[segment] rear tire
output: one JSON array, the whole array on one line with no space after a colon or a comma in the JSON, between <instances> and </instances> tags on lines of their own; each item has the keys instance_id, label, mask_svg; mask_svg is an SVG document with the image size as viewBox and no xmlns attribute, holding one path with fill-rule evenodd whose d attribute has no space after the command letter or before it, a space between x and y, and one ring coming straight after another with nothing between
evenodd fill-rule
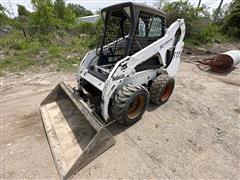
<instances>
[{"instance_id":1,"label":"rear tire","mask_svg":"<svg viewBox=\"0 0 240 180\"><path fill-rule=\"evenodd\" d=\"M124 86L120 89L117 92L113 100L112 109L112 115L116 120L118 123L127 125L128 126L133 124L137 122L141 118L144 113L149 102L149 94L148 90L144 87L140 85L134 85L130 84L125 86Z\"/></svg>"},{"instance_id":2,"label":"rear tire","mask_svg":"<svg viewBox=\"0 0 240 180\"><path fill-rule=\"evenodd\" d=\"M151 102L157 105L161 105L167 102L171 95L173 91L175 84L175 82L173 78L166 74L162 74L157 77L156 78L151 86L150 91L150 96Z\"/></svg>"}]
</instances>

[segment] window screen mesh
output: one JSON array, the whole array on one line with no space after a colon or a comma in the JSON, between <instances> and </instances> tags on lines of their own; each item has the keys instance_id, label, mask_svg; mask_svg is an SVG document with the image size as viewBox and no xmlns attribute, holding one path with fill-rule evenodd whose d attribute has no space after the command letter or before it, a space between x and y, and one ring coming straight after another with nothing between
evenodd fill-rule
<instances>
[{"instance_id":1,"label":"window screen mesh","mask_svg":"<svg viewBox=\"0 0 240 180\"><path fill-rule=\"evenodd\" d=\"M141 11L138 20L137 26L135 31L135 35L133 39L132 46L130 50L130 55L134 54L142 49L146 47L150 44L161 38L164 34L164 23L165 19L164 18L153 14L142 12Z\"/></svg>"},{"instance_id":2,"label":"window screen mesh","mask_svg":"<svg viewBox=\"0 0 240 180\"><path fill-rule=\"evenodd\" d=\"M106 33L105 37L104 42L102 53L103 56L107 56L112 57L116 59L119 59L125 56L126 39L129 34L131 30L131 22L129 18L123 11L124 10L117 10L119 11L112 12L110 16L109 17L106 29Z\"/></svg>"}]
</instances>

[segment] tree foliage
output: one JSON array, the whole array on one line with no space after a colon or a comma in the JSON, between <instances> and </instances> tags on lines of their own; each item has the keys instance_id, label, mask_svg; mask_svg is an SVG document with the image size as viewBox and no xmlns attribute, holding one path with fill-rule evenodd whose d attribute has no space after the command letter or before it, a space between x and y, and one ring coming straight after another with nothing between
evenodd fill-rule
<instances>
[{"instance_id":1,"label":"tree foliage","mask_svg":"<svg viewBox=\"0 0 240 180\"><path fill-rule=\"evenodd\" d=\"M81 17L86 16L93 15L92 11L88 10L82 6L77 4L68 4L68 8L70 9L75 13L76 17Z\"/></svg>"},{"instance_id":2,"label":"tree foliage","mask_svg":"<svg viewBox=\"0 0 240 180\"><path fill-rule=\"evenodd\" d=\"M54 3L54 12L57 18L62 18L63 19L65 15L66 12L66 8L64 0L55 0Z\"/></svg>"},{"instance_id":3,"label":"tree foliage","mask_svg":"<svg viewBox=\"0 0 240 180\"><path fill-rule=\"evenodd\" d=\"M43 30L44 29L48 29L53 23L55 19L54 14L54 10L53 5L51 0L32 0L32 3L34 7L35 11L32 15L31 21L32 25L33 25L37 26Z\"/></svg>"},{"instance_id":4,"label":"tree foliage","mask_svg":"<svg viewBox=\"0 0 240 180\"><path fill-rule=\"evenodd\" d=\"M227 33L231 36L233 36L239 38L240 38L240 0L233 0L233 1L230 5L226 16L224 18L223 28L223 32Z\"/></svg>"},{"instance_id":5,"label":"tree foliage","mask_svg":"<svg viewBox=\"0 0 240 180\"><path fill-rule=\"evenodd\" d=\"M6 8L4 8L0 3L0 15L6 15Z\"/></svg>"},{"instance_id":6,"label":"tree foliage","mask_svg":"<svg viewBox=\"0 0 240 180\"><path fill-rule=\"evenodd\" d=\"M210 20L209 17L210 16L209 14L204 7L194 7L189 1L185 1L181 0L179 1L169 2L164 4L163 9L167 14L167 26L169 26L178 19L182 18L185 20L186 28L186 35L189 36L190 36L201 30Z\"/></svg>"},{"instance_id":7,"label":"tree foliage","mask_svg":"<svg viewBox=\"0 0 240 180\"><path fill-rule=\"evenodd\" d=\"M52 0L32 0L32 3L35 9L35 11L32 15L31 19L32 25L34 25L44 31L55 28L68 28L75 23L75 16L71 9L67 8L64 0L56 0L53 4Z\"/></svg>"},{"instance_id":8,"label":"tree foliage","mask_svg":"<svg viewBox=\"0 0 240 180\"><path fill-rule=\"evenodd\" d=\"M24 7L26 6L21 5L17 5L18 7L18 15L21 16L29 16L30 14L30 12Z\"/></svg>"},{"instance_id":9,"label":"tree foliage","mask_svg":"<svg viewBox=\"0 0 240 180\"><path fill-rule=\"evenodd\" d=\"M6 8L4 8L0 3L0 26L1 26L5 25L9 23L10 19L7 15L8 11L7 12Z\"/></svg>"}]
</instances>

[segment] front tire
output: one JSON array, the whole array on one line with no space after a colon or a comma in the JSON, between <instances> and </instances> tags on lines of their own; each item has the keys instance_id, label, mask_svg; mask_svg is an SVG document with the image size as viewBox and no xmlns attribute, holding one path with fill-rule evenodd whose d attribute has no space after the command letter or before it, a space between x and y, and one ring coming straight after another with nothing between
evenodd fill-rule
<instances>
[{"instance_id":1,"label":"front tire","mask_svg":"<svg viewBox=\"0 0 240 180\"><path fill-rule=\"evenodd\" d=\"M144 113L149 102L149 94L148 90L144 87L140 85L134 85L131 84L124 86L120 89L117 92L113 100L112 110L112 114L118 123L127 125L128 126L133 124L137 122L141 118Z\"/></svg>"}]
</instances>

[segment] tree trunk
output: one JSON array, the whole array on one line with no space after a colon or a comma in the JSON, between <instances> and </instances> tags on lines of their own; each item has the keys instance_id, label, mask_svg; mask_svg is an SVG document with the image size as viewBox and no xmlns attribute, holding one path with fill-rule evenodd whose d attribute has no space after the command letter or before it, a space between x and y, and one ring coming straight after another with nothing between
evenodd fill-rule
<instances>
[{"instance_id":1,"label":"tree trunk","mask_svg":"<svg viewBox=\"0 0 240 180\"><path fill-rule=\"evenodd\" d=\"M196 16L198 14L198 10L201 4L201 0L199 0L198 3L196 10L196 14L195 12Z\"/></svg>"},{"instance_id":2,"label":"tree trunk","mask_svg":"<svg viewBox=\"0 0 240 180\"><path fill-rule=\"evenodd\" d=\"M199 8L201 4L201 0L199 0L197 8Z\"/></svg>"},{"instance_id":3,"label":"tree trunk","mask_svg":"<svg viewBox=\"0 0 240 180\"><path fill-rule=\"evenodd\" d=\"M223 0L221 0L219 5L217 9L216 10L215 16L214 17L213 22L216 22L217 17L220 11L221 7L223 3Z\"/></svg>"}]
</instances>

